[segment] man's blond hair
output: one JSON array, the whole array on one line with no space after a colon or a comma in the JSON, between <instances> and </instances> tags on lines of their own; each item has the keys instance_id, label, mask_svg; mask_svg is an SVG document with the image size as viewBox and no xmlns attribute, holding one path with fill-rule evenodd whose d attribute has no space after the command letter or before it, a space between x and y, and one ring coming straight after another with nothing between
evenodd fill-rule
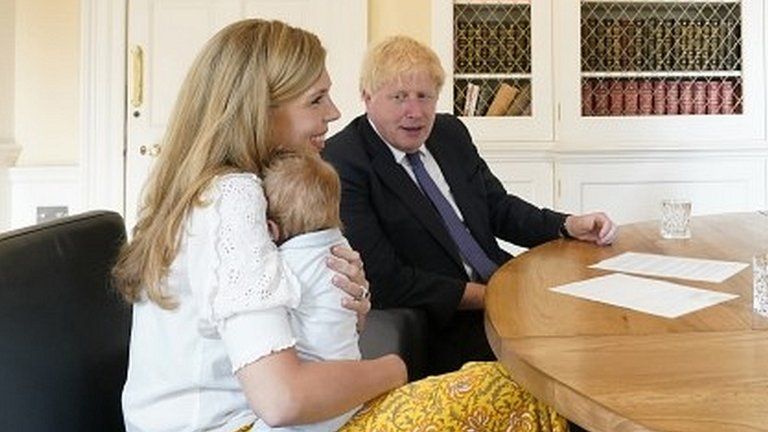
<instances>
[{"instance_id":1,"label":"man's blond hair","mask_svg":"<svg viewBox=\"0 0 768 432\"><path fill-rule=\"evenodd\" d=\"M263 186L268 203L267 216L280 227L280 240L284 241L297 235L329 228L341 227L339 210L341 189L339 177L333 167L316 155L308 153L285 152L277 155L270 161L264 172Z\"/></svg>"},{"instance_id":2,"label":"man's blond hair","mask_svg":"<svg viewBox=\"0 0 768 432\"><path fill-rule=\"evenodd\" d=\"M435 83L437 92L441 89L445 79L445 72L436 53L429 47L409 37L403 36L393 36L382 41L368 50L363 61L360 82L360 89L361 93L373 94L387 83L413 73L420 72L426 72Z\"/></svg>"}]
</instances>

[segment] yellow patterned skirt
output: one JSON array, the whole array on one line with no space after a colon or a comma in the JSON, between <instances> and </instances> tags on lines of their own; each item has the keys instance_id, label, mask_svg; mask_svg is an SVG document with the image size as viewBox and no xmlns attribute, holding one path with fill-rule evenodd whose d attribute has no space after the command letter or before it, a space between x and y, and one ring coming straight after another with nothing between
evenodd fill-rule
<instances>
[{"instance_id":1,"label":"yellow patterned skirt","mask_svg":"<svg viewBox=\"0 0 768 432\"><path fill-rule=\"evenodd\" d=\"M512 380L499 362L470 362L457 371L416 381L391 391L367 403L341 428L340 432L546 432L564 432L568 430L566 420L551 408L536 399L518 384ZM246 426L237 432L248 432L252 426Z\"/></svg>"},{"instance_id":2,"label":"yellow patterned skirt","mask_svg":"<svg viewBox=\"0 0 768 432\"><path fill-rule=\"evenodd\" d=\"M365 404L340 431L345 432L453 432L481 432L488 431L517 432L567 432L567 421L551 408L536 399L522 387L511 379L499 362L474 362L467 364L459 371L423 379L393 390Z\"/></svg>"}]
</instances>

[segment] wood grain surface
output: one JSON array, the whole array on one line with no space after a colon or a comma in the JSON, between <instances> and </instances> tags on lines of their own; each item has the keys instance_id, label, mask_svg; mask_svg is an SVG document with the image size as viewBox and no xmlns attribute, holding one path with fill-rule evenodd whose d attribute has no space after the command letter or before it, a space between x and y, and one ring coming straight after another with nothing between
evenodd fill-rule
<instances>
[{"instance_id":1,"label":"wood grain surface","mask_svg":"<svg viewBox=\"0 0 768 432\"><path fill-rule=\"evenodd\" d=\"M486 297L486 332L495 353L520 383L574 422L592 431L768 431L768 320L752 311L752 265L720 284L673 279L668 280L690 286L737 294L739 298L673 319L668 319L549 291L550 287L611 273L587 267L604 259L629 251L751 263L753 255L768 252L768 217L759 212L693 217L692 238L684 240L661 239L657 221L622 226L614 246L602 247L571 240L556 240L531 250L505 264L491 279Z\"/></svg>"}]
</instances>

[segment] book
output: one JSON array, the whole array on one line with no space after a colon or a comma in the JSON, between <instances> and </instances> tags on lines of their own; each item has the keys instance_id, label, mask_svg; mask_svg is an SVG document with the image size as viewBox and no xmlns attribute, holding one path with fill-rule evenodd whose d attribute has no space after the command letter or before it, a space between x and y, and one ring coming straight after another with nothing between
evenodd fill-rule
<instances>
[{"instance_id":1,"label":"book","mask_svg":"<svg viewBox=\"0 0 768 432\"><path fill-rule=\"evenodd\" d=\"M468 82L466 87L465 96L465 104L463 114L463 116L470 117L475 115L479 93L480 88L479 85L469 82Z\"/></svg>"},{"instance_id":2,"label":"book","mask_svg":"<svg viewBox=\"0 0 768 432\"><path fill-rule=\"evenodd\" d=\"M479 90L474 115L477 116L483 116L485 115L494 96L495 81L482 80L479 86Z\"/></svg>"},{"instance_id":3,"label":"book","mask_svg":"<svg viewBox=\"0 0 768 432\"><path fill-rule=\"evenodd\" d=\"M594 97L593 81L588 79L583 79L581 88L582 108L582 116L592 116L594 109Z\"/></svg>"},{"instance_id":4,"label":"book","mask_svg":"<svg viewBox=\"0 0 768 432\"><path fill-rule=\"evenodd\" d=\"M531 98L531 85L527 83L520 86L520 90L508 108L505 114L507 116L523 116L530 112Z\"/></svg>"},{"instance_id":5,"label":"book","mask_svg":"<svg viewBox=\"0 0 768 432\"><path fill-rule=\"evenodd\" d=\"M679 84L677 80L671 80L666 82L666 113L669 115L675 115L679 114Z\"/></svg>"},{"instance_id":6,"label":"book","mask_svg":"<svg viewBox=\"0 0 768 432\"><path fill-rule=\"evenodd\" d=\"M685 80L680 82L680 92L679 96L680 108L679 110L680 114L689 115L693 113L693 80Z\"/></svg>"},{"instance_id":7,"label":"book","mask_svg":"<svg viewBox=\"0 0 768 432\"><path fill-rule=\"evenodd\" d=\"M653 84L653 115L664 115L666 106L666 83L662 80L656 80Z\"/></svg>"},{"instance_id":8,"label":"book","mask_svg":"<svg viewBox=\"0 0 768 432\"><path fill-rule=\"evenodd\" d=\"M639 93L637 81L634 79L630 79L625 83L624 88L624 114L630 116L637 115L639 111Z\"/></svg>"},{"instance_id":9,"label":"book","mask_svg":"<svg viewBox=\"0 0 768 432\"><path fill-rule=\"evenodd\" d=\"M619 116L623 115L624 107L624 89L623 84L621 80L611 80L609 84L609 111L612 116Z\"/></svg>"},{"instance_id":10,"label":"book","mask_svg":"<svg viewBox=\"0 0 768 432\"><path fill-rule=\"evenodd\" d=\"M725 21L725 29L727 36L727 41L723 44L726 48L725 65L725 70L733 71L736 70L740 70L741 66L741 40L739 26L734 18L727 18Z\"/></svg>"},{"instance_id":11,"label":"book","mask_svg":"<svg viewBox=\"0 0 768 432\"><path fill-rule=\"evenodd\" d=\"M727 80L722 82L720 91L721 101L721 114L736 114L735 107L734 86L733 81Z\"/></svg>"},{"instance_id":12,"label":"book","mask_svg":"<svg viewBox=\"0 0 768 432\"><path fill-rule=\"evenodd\" d=\"M609 83L605 80L598 80L594 85L594 116L605 116L609 114Z\"/></svg>"},{"instance_id":13,"label":"book","mask_svg":"<svg viewBox=\"0 0 768 432\"><path fill-rule=\"evenodd\" d=\"M659 71L665 69L665 50L664 52L665 29L663 24L663 20L654 18L650 19L652 30L650 41L652 42L651 54L653 55L652 59L653 69Z\"/></svg>"},{"instance_id":14,"label":"book","mask_svg":"<svg viewBox=\"0 0 768 432\"><path fill-rule=\"evenodd\" d=\"M488 116L502 116L506 114L510 106L520 90L516 87L503 82L499 86L489 107L485 115Z\"/></svg>"},{"instance_id":15,"label":"book","mask_svg":"<svg viewBox=\"0 0 768 432\"><path fill-rule=\"evenodd\" d=\"M702 114L706 114L707 108L707 97L706 93L707 89L707 83L704 81L698 80L694 82L694 96L693 94L694 102L694 114L700 115Z\"/></svg>"},{"instance_id":16,"label":"book","mask_svg":"<svg viewBox=\"0 0 768 432\"><path fill-rule=\"evenodd\" d=\"M721 114L721 108L720 91L721 83L713 80L707 83L707 114Z\"/></svg>"},{"instance_id":17,"label":"book","mask_svg":"<svg viewBox=\"0 0 768 432\"><path fill-rule=\"evenodd\" d=\"M639 99L638 103L639 107L639 114L644 115L649 115L653 113L653 84L648 80L644 80L640 82L638 91L639 95Z\"/></svg>"}]
</instances>

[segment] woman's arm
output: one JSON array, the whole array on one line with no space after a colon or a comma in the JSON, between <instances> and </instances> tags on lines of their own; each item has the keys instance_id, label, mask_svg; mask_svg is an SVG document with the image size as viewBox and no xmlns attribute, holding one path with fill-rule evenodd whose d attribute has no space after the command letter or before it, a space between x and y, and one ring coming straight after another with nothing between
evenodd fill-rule
<instances>
[{"instance_id":1,"label":"woman's arm","mask_svg":"<svg viewBox=\"0 0 768 432\"><path fill-rule=\"evenodd\" d=\"M318 422L341 414L385 392L407 383L407 374L404 362L397 355L387 355L374 360L305 362L299 360L293 348L271 354L241 368L236 374L252 408L259 418L273 427Z\"/></svg>"}]
</instances>

